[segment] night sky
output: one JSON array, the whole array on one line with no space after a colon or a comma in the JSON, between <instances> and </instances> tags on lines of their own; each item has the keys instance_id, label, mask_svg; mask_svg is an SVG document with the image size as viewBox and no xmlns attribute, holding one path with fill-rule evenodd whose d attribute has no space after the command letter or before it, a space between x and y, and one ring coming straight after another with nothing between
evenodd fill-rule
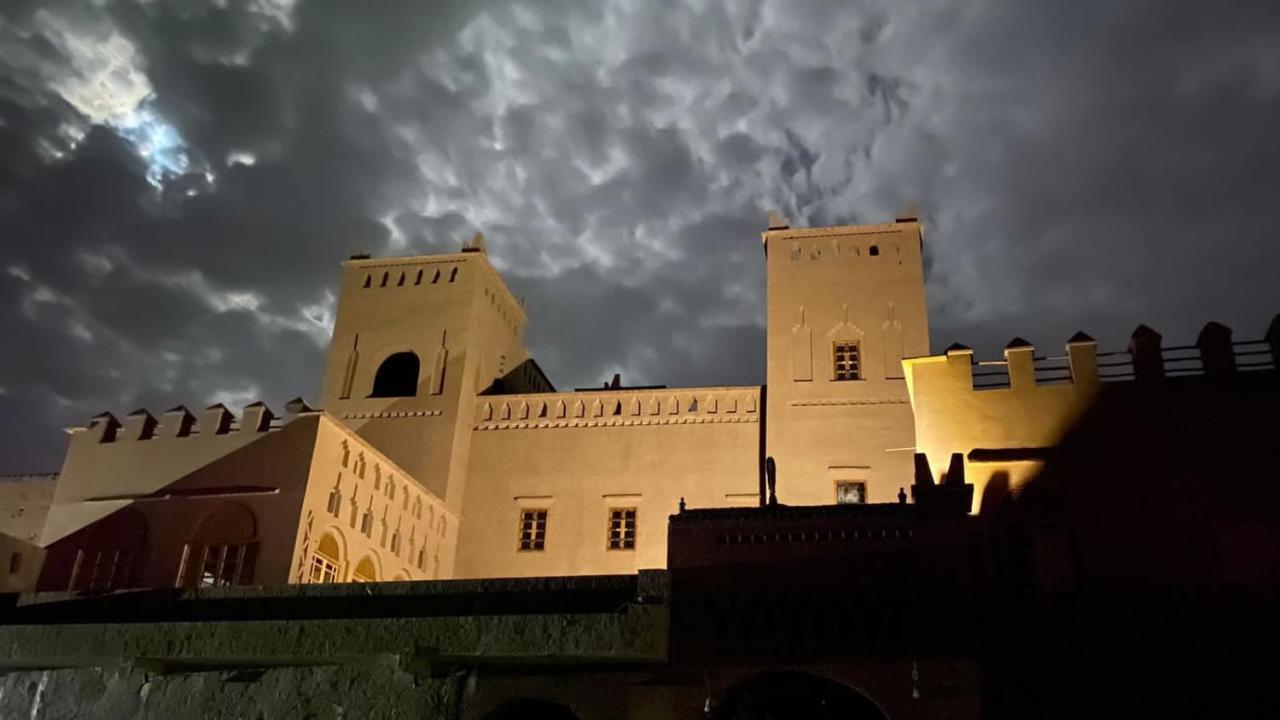
<instances>
[{"instance_id":1,"label":"night sky","mask_svg":"<svg viewBox=\"0 0 1280 720\"><path fill-rule=\"evenodd\" d=\"M60 429L100 412L206 405L317 396L341 261L357 250L383 255L454 251L478 229L486 233L491 258L529 307L528 347L559 388L596 384L618 371L631 384L759 384L764 378L763 230L767 209L780 208L796 226L886 221L914 206L926 225L926 271L934 349L959 341L991 354L1016 334L1052 351L1081 328L1115 349L1141 321L1183 345L1210 319L1232 325L1238 339L1259 338L1280 306L1280 240L1271 218L1280 196L1280 2L795 2L404 2L244 0L4 1L0 15L0 473L57 469L66 441Z\"/></svg>"}]
</instances>

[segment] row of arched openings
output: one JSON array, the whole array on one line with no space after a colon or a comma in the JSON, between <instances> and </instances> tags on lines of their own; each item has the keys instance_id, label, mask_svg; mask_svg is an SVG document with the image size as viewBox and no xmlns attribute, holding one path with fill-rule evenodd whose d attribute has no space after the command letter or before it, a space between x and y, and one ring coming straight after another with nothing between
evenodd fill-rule
<instances>
[{"instance_id":1,"label":"row of arched openings","mask_svg":"<svg viewBox=\"0 0 1280 720\"><path fill-rule=\"evenodd\" d=\"M239 502L221 502L202 517L183 546L173 583L179 587L215 587L253 583L258 544L256 517L249 508ZM142 575L149 548L149 529L145 516L135 508L126 507L98 521L76 542L67 590L100 592L141 586L145 580Z\"/></svg>"},{"instance_id":2,"label":"row of arched openings","mask_svg":"<svg viewBox=\"0 0 1280 720\"><path fill-rule=\"evenodd\" d=\"M311 583L338 583L346 581L344 577L344 547L332 530L323 534L312 552L308 577ZM366 554L351 569L349 581L354 582L377 582L384 578L379 575L378 567L372 556ZM396 574L393 580L408 580L408 574L402 571Z\"/></svg>"}]
</instances>

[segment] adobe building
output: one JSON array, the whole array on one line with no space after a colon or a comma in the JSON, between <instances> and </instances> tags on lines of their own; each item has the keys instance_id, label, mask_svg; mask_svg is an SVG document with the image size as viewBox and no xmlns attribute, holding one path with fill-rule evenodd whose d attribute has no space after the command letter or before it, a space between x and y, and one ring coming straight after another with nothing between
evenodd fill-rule
<instances>
[{"instance_id":1,"label":"adobe building","mask_svg":"<svg viewBox=\"0 0 1280 720\"><path fill-rule=\"evenodd\" d=\"M774 216L764 236L769 287L766 387L554 389L521 345L524 312L488 262L479 237L458 254L347 262L320 410L294 400L280 417L256 402L237 417L224 407L99 417L73 431L61 475L0 483L3 552L37 559L41 592L0 597L0 716L581 718L1001 718L1277 716L1273 677L1280 601L1280 316L1259 339L1210 322L1193 344L1171 346L1141 325L1126 349L1103 351L1084 333L1048 352L1015 338L1001 358L979 359L961 344L932 356L927 345L918 222L794 231ZM30 588L34 565L20 560L7 589Z\"/></svg>"},{"instance_id":2,"label":"adobe building","mask_svg":"<svg viewBox=\"0 0 1280 720\"><path fill-rule=\"evenodd\" d=\"M891 502L911 480L915 428L901 359L928 353L920 222L910 218L879 225L794 229L774 214L763 237L768 280L767 387L629 388L616 381L598 389L557 392L522 344L527 312L488 260L482 235L467 243L459 253L398 258L354 257L344 263L336 318L318 410L297 398L281 417L259 402L236 415L220 405L195 413L180 405L160 414L139 409L120 420L106 412L72 433L38 543L49 550L40 588L53 590L172 586L367 581L627 573L666 566L666 518L682 500L691 508L760 505L766 456L782 467L781 502L792 504Z\"/></svg>"}]
</instances>

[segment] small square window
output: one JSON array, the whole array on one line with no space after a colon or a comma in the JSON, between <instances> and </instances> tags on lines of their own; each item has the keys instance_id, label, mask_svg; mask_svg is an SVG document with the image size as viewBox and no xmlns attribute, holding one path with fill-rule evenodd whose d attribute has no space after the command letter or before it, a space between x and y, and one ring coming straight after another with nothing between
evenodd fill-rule
<instances>
[{"instance_id":1,"label":"small square window","mask_svg":"<svg viewBox=\"0 0 1280 720\"><path fill-rule=\"evenodd\" d=\"M860 368L859 345L855 342L834 342L833 347L834 371L834 380L839 381L860 380Z\"/></svg>"},{"instance_id":2,"label":"small square window","mask_svg":"<svg viewBox=\"0 0 1280 720\"><path fill-rule=\"evenodd\" d=\"M518 550L523 551L543 551L545 547L546 528L548 511L544 509L527 509L521 511Z\"/></svg>"},{"instance_id":3,"label":"small square window","mask_svg":"<svg viewBox=\"0 0 1280 720\"><path fill-rule=\"evenodd\" d=\"M837 504L862 504L866 503L866 482L836 482L836 500Z\"/></svg>"},{"instance_id":4,"label":"small square window","mask_svg":"<svg viewBox=\"0 0 1280 720\"><path fill-rule=\"evenodd\" d=\"M609 511L608 550L631 550L635 549L636 525L636 508L611 508Z\"/></svg>"}]
</instances>

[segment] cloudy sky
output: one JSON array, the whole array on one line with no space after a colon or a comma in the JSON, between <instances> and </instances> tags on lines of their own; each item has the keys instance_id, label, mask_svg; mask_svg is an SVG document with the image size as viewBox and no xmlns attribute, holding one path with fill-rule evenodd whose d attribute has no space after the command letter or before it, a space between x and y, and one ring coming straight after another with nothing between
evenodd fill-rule
<instances>
[{"instance_id":1,"label":"cloudy sky","mask_svg":"<svg viewBox=\"0 0 1280 720\"><path fill-rule=\"evenodd\" d=\"M1255 339L1280 307L1280 236L1270 222L1280 194L1280 6L1272 2L956 2L634 1L443 2L357 3L344 0L7 0L0 13L0 472L57 469L65 441L60 429L102 411L189 404L316 397L340 261L356 249L395 255L452 250L479 228L487 234L492 258L530 306L529 346L558 387L593 384L620 370L630 383L723 384L763 382L763 259L758 236L769 208L782 208L796 226L883 221L914 205L927 224L927 284L935 349L958 340L993 353L1015 334L1054 347L1080 328L1115 346L1141 321L1181 345L1214 318Z\"/></svg>"}]
</instances>

